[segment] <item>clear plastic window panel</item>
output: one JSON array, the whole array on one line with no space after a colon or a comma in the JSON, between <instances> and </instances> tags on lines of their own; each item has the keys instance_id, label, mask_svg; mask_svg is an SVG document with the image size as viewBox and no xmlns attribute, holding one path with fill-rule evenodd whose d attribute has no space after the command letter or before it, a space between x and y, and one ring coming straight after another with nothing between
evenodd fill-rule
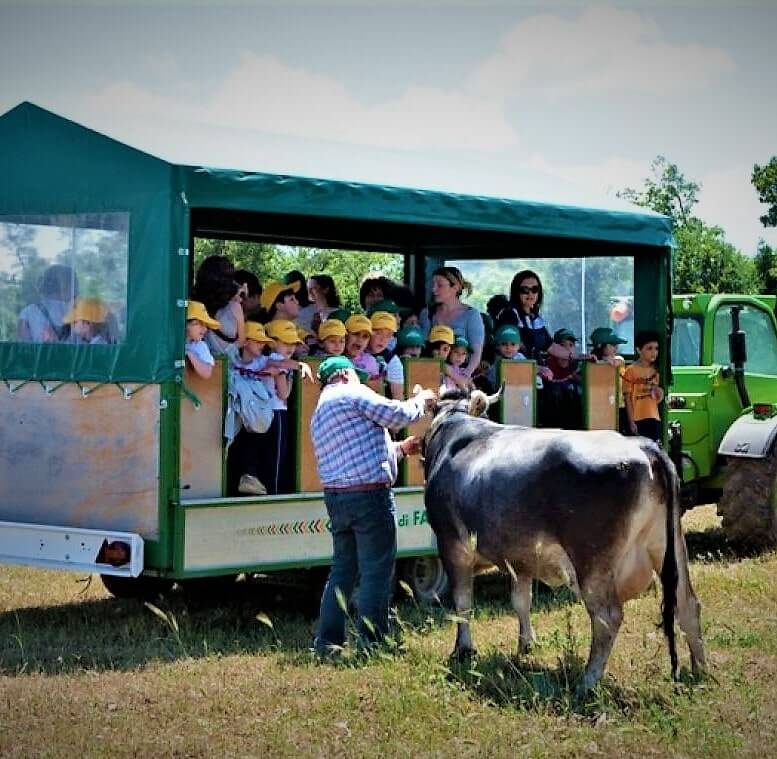
<instances>
[{"instance_id":1,"label":"clear plastic window panel","mask_svg":"<svg viewBox=\"0 0 777 759\"><path fill-rule=\"evenodd\" d=\"M122 343L126 337L128 246L129 213L111 213L38 216L0 216L0 342L55 343L98 346Z\"/></svg>"}]
</instances>

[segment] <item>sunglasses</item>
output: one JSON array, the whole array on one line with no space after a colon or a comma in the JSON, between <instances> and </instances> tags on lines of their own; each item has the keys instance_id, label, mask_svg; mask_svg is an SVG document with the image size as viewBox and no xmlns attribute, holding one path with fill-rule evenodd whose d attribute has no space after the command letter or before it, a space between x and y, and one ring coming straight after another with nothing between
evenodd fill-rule
<instances>
[{"instance_id":1,"label":"sunglasses","mask_svg":"<svg viewBox=\"0 0 777 759\"><path fill-rule=\"evenodd\" d=\"M520 294L538 294L540 289L538 285L528 286L523 285L519 287Z\"/></svg>"}]
</instances>

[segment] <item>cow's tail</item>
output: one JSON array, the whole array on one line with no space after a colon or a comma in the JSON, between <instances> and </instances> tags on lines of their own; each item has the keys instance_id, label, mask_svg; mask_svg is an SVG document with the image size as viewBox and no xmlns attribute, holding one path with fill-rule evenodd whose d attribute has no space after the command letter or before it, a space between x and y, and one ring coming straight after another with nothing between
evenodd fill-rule
<instances>
[{"instance_id":1,"label":"cow's tail","mask_svg":"<svg viewBox=\"0 0 777 759\"><path fill-rule=\"evenodd\" d=\"M662 624L668 645L671 665L672 677L677 678L678 660L675 631L675 617L677 606L679 575L677 547L676 541L680 528L680 484L676 469L666 453L661 450L656 458L657 468L662 474L666 502L666 548L660 575L663 596L662 607Z\"/></svg>"}]
</instances>

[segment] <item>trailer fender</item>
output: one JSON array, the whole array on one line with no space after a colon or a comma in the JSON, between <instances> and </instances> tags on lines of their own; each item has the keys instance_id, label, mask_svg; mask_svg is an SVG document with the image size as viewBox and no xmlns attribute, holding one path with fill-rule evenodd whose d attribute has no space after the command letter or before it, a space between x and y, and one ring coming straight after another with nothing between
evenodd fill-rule
<instances>
[{"instance_id":1,"label":"trailer fender","mask_svg":"<svg viewBox=\"0 0 777 759\"><path fill-rule=\"evenodd\" d=\"M720 444L718 451L720 455L737 458L765 458L770 452L777 435L777 415L767 418L755 417L752 411L741 416L729 427Z\"/></svg>"}]
</instances>

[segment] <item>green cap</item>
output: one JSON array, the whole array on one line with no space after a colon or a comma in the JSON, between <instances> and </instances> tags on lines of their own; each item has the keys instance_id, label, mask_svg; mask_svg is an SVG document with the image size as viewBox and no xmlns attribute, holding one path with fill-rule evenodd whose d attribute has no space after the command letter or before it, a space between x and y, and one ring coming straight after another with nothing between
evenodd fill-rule
<instances>
[{"instance_id":1,"label":"green cap","mask_svg":"<svg viewBox=\"0 0 777 759\"><path fill-rule=\"evenodd\" d=\"M600 327L595 329L594 329L590 336L590 344L593 346L610 344L611 345L626 344L628 341L614 333L610 327Z\"/></svg>"},{"instance_id":2,"label":"green cap","mask_svg":"<svg viewBox=\"0 0 777 759\"><path fill-rule=\"evenodd\" d=\"M462 347L469 350L469 343L467 339L463 336L458 336L455 338L454 347Z\"/></svg>"},{"instance_id":3,"label":"green cap","mask_svg":"<svg viewBox=\"0 0 777 759\"><path fill-rule=\"evenodd\" d=\"M497 329L494 338L494 343L498 345L502 343L511 343L520 344L521 341L519 329L513 325L503 325Z\"/></svg>"},{"instance_id":4,"label":"green cap","mask_svg":"<svg viewBox=\"0 0 777 759\"><path fill-rule=\"evenodd\" d=\"M395 315L400 313L399 306L392 299L381 299L373 304L367 311L367 316L372 316L373 313L381 311L390 313Z\"/></svg>"},{"instance_id":5,"label":"green cap","mask_svg":"<svg viewBox=\"0 0 777 759\"><path fill-rule=\"evenodd\" d=\"M577 338L572 331L566 328L561 328L554 333L553 338L553 342L559 344L565 341L570 340L577 343Z\"/></svg>"},{"instance_id":6,"label":"green cap","mask_svg":"<svg viewBox=\"0 0 777 759\"><path fill-rule=\"evenodd\" d=\"M412 347L422 347L426 341L423 333L419 327L412 325L404 327L397 333L397 345L399 348Z\"/></svg>"},{"instance_id":7,"label":"green cap","mask_svg":"<svg viewBox=\"0 0 777 759\"><path fill-rule=\"evenodd\" d=\"M320 365L317 374L318 380L322 383L326 383L334 373L348 369L353 369L355 368L351 360L344 356L333 356L324 360Z\"/></svg>"},{"instance_id":8,"label":"green cap","mask_svg":"<svg viewBox=\"0 0 777 759\"><path fill-rule=\"evenodd\" d=\"M361 369L357 367L354 367L357 375L361 383L364 384L369 380L370 374L365 370Z\"/></svg>"},{"instance_id":9,"label":"green cap","mask_svg":"<svg viewBox=\"0 0 777 759\"><path fill-rule=\"evenodd\" d=\"M350 316L351 316L351 312L343 308L339 308L327 315L327 319L333 319L338 320L345 323Z\"/></svg>"}]
</instances>

